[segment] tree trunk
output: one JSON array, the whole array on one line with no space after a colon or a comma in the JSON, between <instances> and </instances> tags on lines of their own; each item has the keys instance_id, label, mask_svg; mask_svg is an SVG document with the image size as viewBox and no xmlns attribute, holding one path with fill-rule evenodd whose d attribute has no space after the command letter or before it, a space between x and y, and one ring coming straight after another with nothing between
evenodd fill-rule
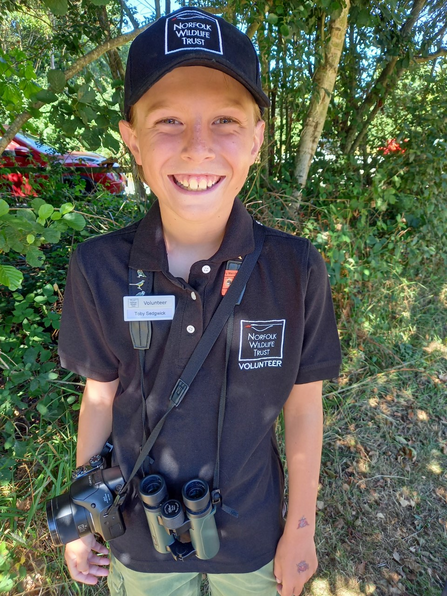
<instances>
[{"instance_id":1,"label":"tree trunk","mask_svg":"<svg viewBox=\"0 0 447 596\"><path fill-rule=\"evenodd\" d=\"M330 19L328 40L324 48L324 58L316 70L314 78L314 90L311 97L309 109L303 125L296 157L294 174L300 191L306 183L310 166L316 150L323 128L327 113L329 103L334 87L347 28L350 0L346 0L346 3L340 15L334 19Z\"/></svg>"},{"instance_id":2,"label":"tree trunk","mask_svg":"<svg viewBox=\"0 0 447 596\"><path fill-rule=\"evenodd\" d=\"M117 49L115 48L106 52L107 59L113 79L118 80L124 80L125 74L125 70L120 56ZM101 28L104 32L108 40L111 39L111 35L110 24L106 8L105 6L99 6L97 9L98 18Z\"/></svg>"},{"instance_id":3,"label":"tree trunk","mask_svg":"<svg viewBox=\"0 0 447 596\"><path fill-rule=\"evenodd\" d=\"M268 40L266 37L264 27L259 27L257 36L260 49L259 56L261 68L262 82L264 90L269 97L271 97L271 91L268 86L270 81L269 62L269 53L265 49L267 46ZM270 139L269 135L270 127L270 108L266 108L263 115L263 118L265 122L265 128L264 141L261 150L261 164L262 174L265 179L268 180L270 172L269 171L269 151Z\"/></svg>"}]
</instances>

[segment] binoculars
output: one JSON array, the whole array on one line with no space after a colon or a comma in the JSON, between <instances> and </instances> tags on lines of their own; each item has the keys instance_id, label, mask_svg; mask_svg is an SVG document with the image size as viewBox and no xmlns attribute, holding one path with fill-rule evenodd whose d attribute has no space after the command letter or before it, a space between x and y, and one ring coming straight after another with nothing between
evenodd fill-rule
<instances>
[{"instance_id":1,"label":"binoculars","mask_svg":"<svg viewBox=\"0 0 447 596\"><path fill-rule=\"evenodd\" d=\"M183 504L178 500L169 498L166 483L163 477L157 474L151 474L141 481L139 491L146 515L154 548L160 553L166 554L170 552L175 560L183 560L194 553L200 559L205 560L213 558L219 552L220 544L214 516L216 511L211 501L209 487L207 483L199 479L195 479L188 482L182 487L182 498Z\"/></svg>"}]
</instances>

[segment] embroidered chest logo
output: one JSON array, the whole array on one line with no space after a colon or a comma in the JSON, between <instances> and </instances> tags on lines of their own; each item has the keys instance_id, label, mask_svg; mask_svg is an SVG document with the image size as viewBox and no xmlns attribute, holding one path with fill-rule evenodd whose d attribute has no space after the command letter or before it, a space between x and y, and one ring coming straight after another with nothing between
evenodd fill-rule
<instances>
[{"instance_id":1,"label":"embroidered chest logo","mask_svg":"<svg viewBox=\"0 0 447 596\"><path fill-rule=\"evenodd\" d=\"M270 367L282 367L285 322L284 318L280 320L256 321L242 320L240 324L239 367L242 370L246 370Z\"/></svg>"}]
</instances>

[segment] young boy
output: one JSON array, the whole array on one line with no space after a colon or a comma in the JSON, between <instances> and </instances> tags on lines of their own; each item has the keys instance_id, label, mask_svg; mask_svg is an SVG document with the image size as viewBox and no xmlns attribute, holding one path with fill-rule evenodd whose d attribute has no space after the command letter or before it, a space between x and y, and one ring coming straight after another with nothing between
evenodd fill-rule
<instances>
[{"instance_id":1,"label":"young boy","mask_svg":"<svg viewBox=\"0 0 447 596\"><path fill-rule=\"evenodd\" d=\"M148 435L164 415L173 388L245 256L255 251L255 224L237 196L261 147L264 130L261 112L269 103L261 87L258 58L249 39L226 21L198 9L182 8L152 25L133 42L130 50L125 81L125 118L119 129L145 180L158 199L144 219L117 232L89 240L78 247L70 264L60 336L61 365L87 378L79 420L77 463L81 466L100 450L112 431L114 462L128 479ZM338 376L340 352L325 263L308 241L266 227L263 247L243 294L179 407L170 412L144 466L133 480L122 509L126 532L111 542L111 560L106 549L91 535L67 544L65 556L72 578L91 585L107 574L112 596L198 596L201 576L206 572L213 595L297 596L318 567L314 541L316 501L322 439L322 379ZM217 460L219 464L219 488L222 496L215 517L221 547L217 555L205 561L192 556L180 562L155 550L137 487L145 473L158 473L165 479L171 497L178 497L185 482L198 477L212 486ZM149 350L135 350L123 311L123 300L133 285L140 294L162 302L174 295L176 311L165 320L151 320L152 335ZM275 438L275 421L283 408L289 485L288 521L283 521L283 473Z\"/></svg>"}]
</instances>

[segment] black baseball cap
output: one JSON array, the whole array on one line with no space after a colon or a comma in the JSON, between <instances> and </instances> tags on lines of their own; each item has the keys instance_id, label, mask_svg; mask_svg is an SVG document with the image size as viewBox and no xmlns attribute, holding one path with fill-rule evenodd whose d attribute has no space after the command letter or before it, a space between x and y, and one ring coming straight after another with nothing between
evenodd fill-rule
<instances>
[{"instance_id":1,"label":"black baseball cap","mask_svg":"<svg viewBox=\"0 0 447 596\"><path fill-rule=\"evenodd\" d=\"M269 107L269 100L261 85L259 60L251 40L243 32L220 17L208 13L198 8L184 7L158 20L135 38L130 47L126 70L125 83L124 114L129 120L129 111L148 89L169 72L178 67L185 66L204 66L219 70L231 76L247 88L261 108Z\"/></svg>"}]
</instances>

